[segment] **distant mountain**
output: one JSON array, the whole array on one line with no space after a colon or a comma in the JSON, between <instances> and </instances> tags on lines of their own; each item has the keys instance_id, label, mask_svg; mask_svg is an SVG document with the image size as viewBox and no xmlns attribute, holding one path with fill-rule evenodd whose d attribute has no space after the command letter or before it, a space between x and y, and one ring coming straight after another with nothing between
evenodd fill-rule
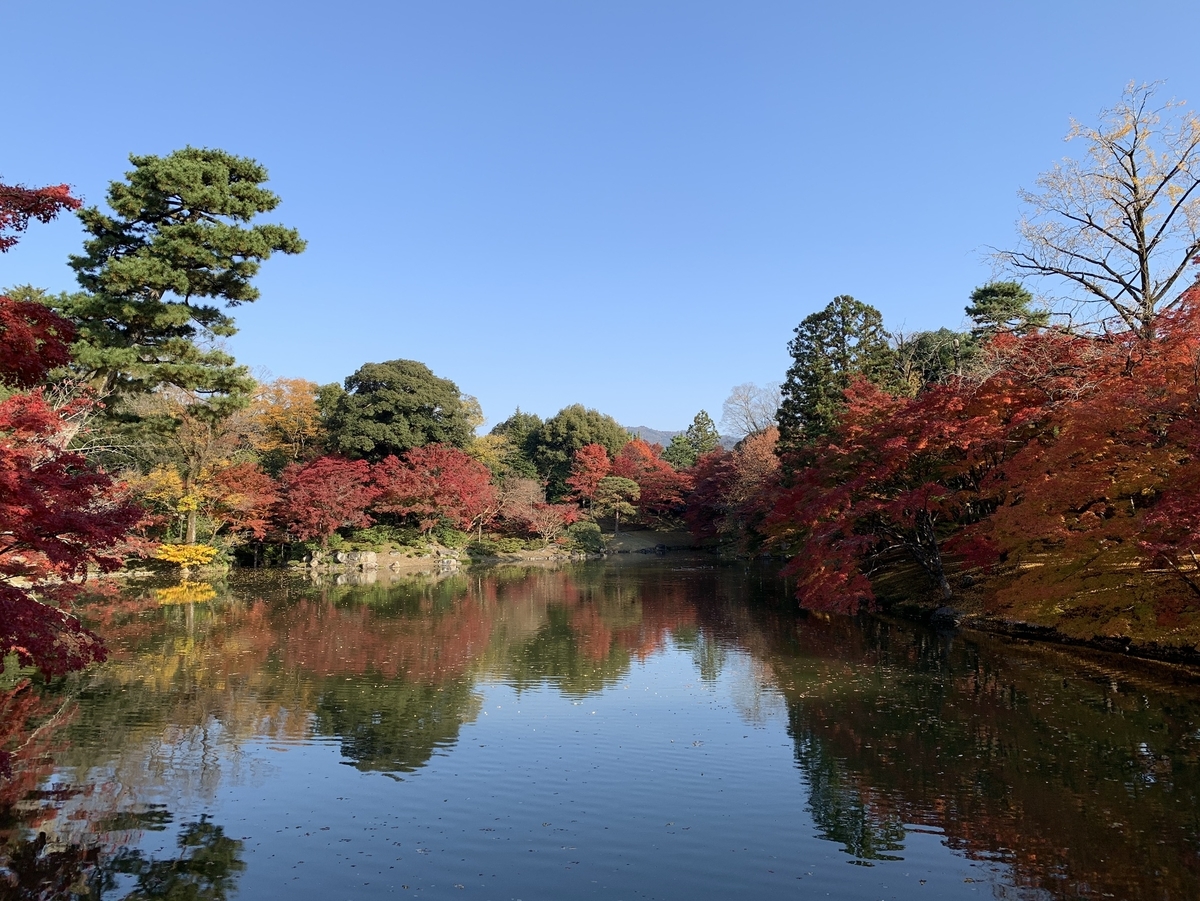
<instances>
[{"instance_id":1,"label":"distant mountain","mask_svg":"<svg viewBox=\"0 0 1200 901\"><path fill-rule=\"evenodd\" d=\"M622 426L630 433L651 444L661 444L664 448L669 445L671 440L675 435L682 434L684 430L668 431L658 430L643 426L630 427ZM727 436L721 436L721 444L725 449L730 450L736 445L737 439Z\"/></svg>"},{"instance_id":2,"label":"distant mountain","mask_svg":"<svg viewBox=\"0 0 1200 901\"><path fill-rule=\"evenodd\" d=\"M658 430L642 426L631 427L621 426L631 434L640 438L650 444L661 444L664 448L669 445L672 438L677 434L681 434L683 430L670 431Z\"/></svg>"}]
</instances>

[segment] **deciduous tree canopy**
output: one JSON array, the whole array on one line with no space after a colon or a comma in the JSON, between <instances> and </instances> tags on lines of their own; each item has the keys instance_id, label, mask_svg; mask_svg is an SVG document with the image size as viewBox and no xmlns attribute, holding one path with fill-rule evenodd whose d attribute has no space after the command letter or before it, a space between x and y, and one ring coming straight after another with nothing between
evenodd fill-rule
<instances>
[{"instance_id":1,"label":"deciduous tree canopy","mask_svg":"<svg viewBox=\"0 0 1200 901\"><path fill-rule=\"evenodd\" d=\"M1176 305L1188 283L1187 268L1200 251L1200 116L1174 102L1158 103L1155 97L1156 85L1130 83L1118 104L1101 113L1102 124L1093 128L1074 121L1067 139L1083 143L1083 158L1065 160L1038 178L1037 190L1020 193L1029 211L1019 224L1023 241L1017 249L998 252L999 260L1017 273L1049 276L1066 283L1070 299L1098 303L1144 340L1154 337L1157 314Z\"/></svg>"}]
</instances>

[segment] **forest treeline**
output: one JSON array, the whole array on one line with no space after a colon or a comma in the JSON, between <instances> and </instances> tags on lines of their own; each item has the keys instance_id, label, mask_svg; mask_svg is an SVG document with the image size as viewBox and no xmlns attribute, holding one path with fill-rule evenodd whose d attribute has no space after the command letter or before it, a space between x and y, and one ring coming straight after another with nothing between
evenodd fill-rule
<instances>
[{"instance_id":1,"label":"forest treeline","mask_svg":"<svg viewBox=\"0 0 1200 901\"><path fill-rule=\"evenodd\" d=\"M1155 108L1153 86L1131 86L1098 128L1075 127L1088 153L1043 175L1026 200L1018 247L995 253L1005 275L970 292L964 328L905 333L888 330L876 308L843 294L799 323L788 346L792 362L779 387L737 386L725 404L723 424L741 440L728 451L705 410L664 449L631 435L611 417L577 403L546 419L519 410L483 435L480 405L453 382L408 359L365 364L338 384L284 378L260 384L221 345L236 330L229 309L259 298L252 281L264 260L305 250L296 230L256 221L279 204L259 163L217 150L189 148L161 157L132 156L132 170L109 187L107 209L82 207L66 187L0 186L0 252L30 224L74 209L88 234L80 254L70 257L81 291L55 295L28 285L10 287L0 306L0 654L58 673L102 657L103 646L66 611L72 593L90 569L112 570L140 557L186 568L222 560L272 564L333 549L442 543L487 556L535 545L602 550L602 528L681 526L732 554L783 556L804 608L852 612L898 592L948 599L988 584L987 612L1036 620L1074 617L1119 634L1135 621L1188 636L1200 598L1197 392L1200 388L1200 295L1192 265L1200 254L1200 120L1170 104ZM1079 303L1037 301L1024 285L1025 276L1048 277L1074 290Z\"/></svg>"}]
</instances>

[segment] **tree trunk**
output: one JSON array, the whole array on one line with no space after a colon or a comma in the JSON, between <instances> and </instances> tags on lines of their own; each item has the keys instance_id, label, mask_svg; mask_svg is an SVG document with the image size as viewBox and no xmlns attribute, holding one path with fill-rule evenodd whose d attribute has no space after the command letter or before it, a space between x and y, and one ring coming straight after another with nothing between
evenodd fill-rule
<instances>
[{"instance_id":1,"label":"tree trunk","mask_svg":"<svg viewBox=\"0 0 1200 901\"><path fill-rule=\"evenodd\" d=\"M946 576L936 537L933 518L926 510L917 514L916 520L914 556L935 582L943 600L949 600L953 595Z\"/></svg>"}]
</instances>

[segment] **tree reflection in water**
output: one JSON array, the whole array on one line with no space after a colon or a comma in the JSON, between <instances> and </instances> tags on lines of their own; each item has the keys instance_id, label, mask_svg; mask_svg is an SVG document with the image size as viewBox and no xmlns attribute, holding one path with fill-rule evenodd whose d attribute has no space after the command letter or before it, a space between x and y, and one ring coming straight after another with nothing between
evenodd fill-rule
<instances>
[{"instance_id":1,"label":"tree reflection in water","mask_svg":"<svg viewBox=\"0 0 1200 901\"><path fill-rule=\"evenodd\" d=\"M14 901L44 901L48 899L119 899L123 901L145 901L162 898L171 901L225 901L235 889L237 877L245 868L242 842L225 836L223 828L203 818L183 824L176 841L178 852L174 857L158 858L124 845L111 850L101 841L88 845L54 842L43 831L31 838L10 834L0 846L0 897ZM166 828L161 813L154 813L142 826L146 828ZM98 840L106 833L97 831Z\"/></svg>"},{"instance_id":2,"label":"tree reflection in water","mask_svg":"<svg viewBox=\"0 0 1200 901\"><path fill-rule=\"evenodd\" d=\"M1004 863L1018 885L1053 896L1200 898L1200 693L1194 680L1113 660L976 636L949 637L885 619L795 616L778 584L757 571L662 564L651 566L580 566L555 570L515 569L360 585L264 580L218 586L213 603L160 606L152 588L107 601L93 613L114 651L110 663L53 689L23 686L3 699L0 751L22 748L0 790L8 884L18 868L52 895L85 886L114 897L225 897L241 871L241 847L205 818L183 825L177 858L151 859L136 849L133 834L165 825L146 804L150 786L170 782L186 797L204 799L240 779L238 749L249 740L296 742L323 735L337 741L346 762L363 771L409 774L456 746L464 723L475 721L488 682L523 692L546 686L572 699L596 694L623 682L637 662L661 653L680 653L708 691L721 687L747 722L782 706L799 774L787 791L804 791L814 830L860 865L903 859L913 827L939 834L962 855Z\"/></svg>"}]
</instances>

